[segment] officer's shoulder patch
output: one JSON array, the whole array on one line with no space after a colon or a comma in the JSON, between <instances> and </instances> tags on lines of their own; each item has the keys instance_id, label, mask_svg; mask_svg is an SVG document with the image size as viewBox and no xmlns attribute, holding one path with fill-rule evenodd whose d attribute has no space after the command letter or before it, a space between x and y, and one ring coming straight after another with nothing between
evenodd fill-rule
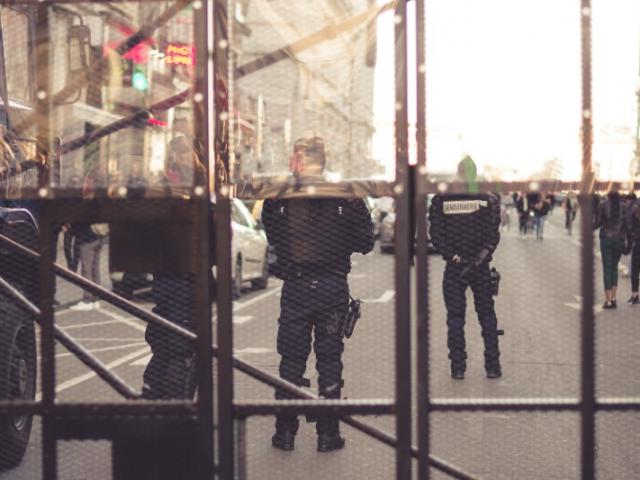
<instances>
[{"instance_id":1,"label":"officer's shoulder patch","mask_svg":"<svg viewBox=\"0 0 640 480\"><path fill-rule=\"evenodd\" d=\"M449 201L443 201L443 211L445 215L462 214L470 214L479 211L481 207L488 207L488 201L484 200L451 200Z\"/></svg>"}]
</instances>

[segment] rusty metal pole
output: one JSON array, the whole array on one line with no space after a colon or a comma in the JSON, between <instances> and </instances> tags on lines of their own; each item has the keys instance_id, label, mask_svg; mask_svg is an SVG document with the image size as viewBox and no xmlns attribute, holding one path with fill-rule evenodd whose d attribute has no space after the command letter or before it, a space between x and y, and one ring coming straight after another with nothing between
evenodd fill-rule
<instances>
[{"instance_id":1,"label":"rusty metal pole","mask_svg":"<svg viewBox=\"0 0 640 480\"><path fill-rule=\"evenodd\" d=\"M595 343L594 316L594 258L593 254L594 240L592 225L593 206L592 193L594 174L592 164L592 97L591 92L592 80L591 17L591 0L581 0L582 70L582 170L583 178L581 196L582 217L581 226L582 248L581 254L582 274L582 319L581 346L582 352L581 363L582 367L581 392L581 434L582 440L581 451L582 479L591 480L595 478Z\"/></svg>"}]
</instances>

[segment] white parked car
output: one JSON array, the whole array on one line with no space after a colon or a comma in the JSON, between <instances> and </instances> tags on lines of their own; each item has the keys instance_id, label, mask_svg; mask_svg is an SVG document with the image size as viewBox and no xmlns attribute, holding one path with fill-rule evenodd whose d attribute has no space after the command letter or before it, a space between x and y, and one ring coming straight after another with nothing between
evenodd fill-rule
<instances>
[{"instance_id":1,"label":"white parked car","mask_svg":"<svg viewBox=\"0 0 640 480\"><path fill-rule=\"evenodd\" d=\"M261 225L254 219L245 204L240 199L232 199L231 208L232 240L232 282L233 298L239 298L244 282L250 282L255 289L265 289L268 285L269 272L268 261L268 245L265 232ZM111 272L111 279L114 292L126 298L132 298L135 290L151 287L152 278L151 274L136 274L120 272Z\"/></svg>"},{"instance_id":2,"label":"white parked car","mask_svg":"<svg viewBox=\"0 0 640 480\"><path fill-rule=\"evenodd\" d=\"M232 232L232 269L233 294L236 299L240 294L243 283L250 281L254 288L263 289L267 287L269 274L268 261L268 245L266 235L263 228L253 217L251 213L242 201L238 199L233 199L231 206Z\"/></svg>"}]
</instances>

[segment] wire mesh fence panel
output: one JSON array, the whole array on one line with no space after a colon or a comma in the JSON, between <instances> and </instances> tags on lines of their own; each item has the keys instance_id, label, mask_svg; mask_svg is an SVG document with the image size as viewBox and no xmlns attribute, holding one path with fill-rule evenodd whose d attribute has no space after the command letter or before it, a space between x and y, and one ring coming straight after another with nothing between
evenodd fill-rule
<instances>
[{"instance_id":1,"label":"wire mesh fence panel","mask_svg":"<svg viewBox=\"0 0 640 480\"><path fill-rule=\"evenodd\" d=\"M534 479L538 478L569 479L581 479L580 468L579 417L571 413L525 413L502 412L486 413L474 412L472 413L440 413L432 414L433 427L433 454L450 462L476 478L486 478L505 479L513 478ZM451 478L433 469L433 477L438 479Z\"/></svg>"},{"instance_id":2,"label":"wire mesh fence panel","mask_svg":"<svg viewBox=\"0 0 640 480\"><path fill-rule=\"evenodd\" d=\"M637 38L640 28L631 18L638 13L638 6L632 2L621 2L615 9L600 1L593 1L593 85L594 135L593 154L595 175L605 183L598 191L596 213L599 218L599 227L596 233L596 263L598 267L594 280L596 292L603 303L608 292L616 299L617 309L604 312L596 318L596 391L599 397L637 397L640 390L633 373L638 365L637 350L631 340L636 332L639 251L638 236L639 228L637 199L631 181L638 178L638 65ZM624 52L619 61L613 62L606 53L613 50ZM616 328L606 327L611 320L616 322ZM622 182L610 187L607 182Z\"/></svg>"},{"instance_id":3,"label":"wire mesh fence panel","mask_svg":"<svg viewBox=\"0 0 640 480\"><path fill-rule=\"evenodd\" d=\"M247 480L260 478L271 479L286 477L317 479L336 478L373 479L385 479L394 477L394 450L348 427L342 430L349 446L342 451L332 453L329 457L317 451L317 444L312 425L301 425L301 430L296 439L295 452L286 452L264 447L264 438L272 432L272 420L267 417L251 417L246 423L244 434L245 445L244 450L240 450L245 456L244 460L239 462L238 472L244 473Z\"/></svg>"},{"instance_id":4,"label":"wire mesh fence panel","mask_svg":"<svg viewBox=\"0 0 640 480\"><path fill-rule=\"evenodd\" d=\"M58 450L58 468L57 477L61 480L77 480L93 478L112 478L112 450L110 441L102 441L88 440L86 441L59 441L57 446Z\"/></svg>"},{"instance_id":5,"label":"wire mesh fence panel","mask_svg":"<svg viewBox=\"0 0 640 480\"><path fill-rule=\"evenodd\" d=\"M596 466L597 478L601 479L626 478L634 478L638 469L638 452L640 445L634 432L638 429L638 415L630 412L602 412L597 415L596 424L597 428L596 447Z\"/></svg>"},{"instance_id":6,"label":"wire mesh fence panel","mask_svg":"<svg viewBox=\"0 0 640 480\"><path fill-rule=\"evenodd\" d=\"M329 2L293 6L277 2L231 2L228 15L235 18L229 33L229 171L237 198L232 201L231 217L233 236L231 255L234 301L234 353L239 358L326 399L387 399L395 397L394 309L395 285L392 255L384 255L375 242L381 230L377 196L390 193L387 181L395 178L394 119L394 47L392 2L354 1L341 3ZM253 439L247 459L249 472L259 472L263 453L277 459L277 449L289 450L309 441L322 452L344 447L336 415L318 416L309 427L317 434L306 435L303 416L280 414L275 419L255 419L255 425L265 425L265 433ZM235 401L296 398L284 390L265 387L242 375L235 374ZM355 452L363 446L360 438L347 441ZM389 430L393 430L393 419L377 419ZM335 472L347 466L340 463Z\"/></svg>"},{"instance_id":7,"label":"wire mesh fence panel","mask_svg":"<svg viewBox=\"0 0 640 480\"><path fill-rule=\"evenodd\" d=\"M0 477L4 480L23 480L32 479L36 480L42 478L42 449L41 426L41 418L38 416L33 416L29 441L23 454L18 461L11 461L17 457L11 454L17 452L17 448L8 448L4 445L0 459L4 464L0 469ZM11 421L18 425L19 419L14 417Z\"/></svg>"}]
</instances>

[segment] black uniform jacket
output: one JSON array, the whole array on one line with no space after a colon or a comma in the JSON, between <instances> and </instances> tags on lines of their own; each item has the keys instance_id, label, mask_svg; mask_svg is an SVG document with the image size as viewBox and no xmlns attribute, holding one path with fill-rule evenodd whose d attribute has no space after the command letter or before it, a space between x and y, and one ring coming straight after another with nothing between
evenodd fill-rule
<instances>
[{"instance_id":1,"label":"black uniform jacket","mask_svg":"<svg viewBox=\"0 0 640 480\"><path fill-rule=\"evenodd\" d=\"M455 255L461 256L464 261L473 262L484 248L489 252L485 260L489 261L500 240L499 226L500 222L500 205L497 196L490 194L477 193L471 194L436 195L432 200L429 212L430 236L434 246L447 262Z\"/></svg>"},{"instance_id":2,"label":"black uniform jacket","mask_svg":"<svg viewBox=\"0 0 640 480\"><path fill-rule=\"evenodd\" d=\"M365 254L372 250L374 243L373 227L369 210L361 199L349 201L344 199L323 198L321 199L289 199L265 200L262 212L262 219L269 243L275 246L277 259L274 274L279 277L285 279L297 274L349 273L351 266L350 255L356 251Z\"/></svg>"}]
</instances>

